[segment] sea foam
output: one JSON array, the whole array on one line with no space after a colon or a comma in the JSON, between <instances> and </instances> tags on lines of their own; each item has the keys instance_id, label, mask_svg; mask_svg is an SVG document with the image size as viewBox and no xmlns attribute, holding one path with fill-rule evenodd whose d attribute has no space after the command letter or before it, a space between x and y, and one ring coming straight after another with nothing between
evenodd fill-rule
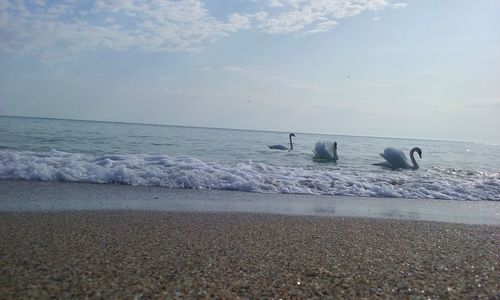
<instances>
[{"instance_id":1,"label":"sea foam","mask_svg":"<svg viewBox=\"0 0 500 300\"><path fill-rule=\"evenodd\" d=\"M17 179L51 181L58 181L157 186L172 188L230 190L267 193L310 194L384 197L472 200L500 200L500 173L491 173L452 169L432 168L413 171L368 170L364 171L345 168L326 169L305 168L298 166L278 166L247 160L235 163L224 163L213 161L203 161L193 157L181 156L134 154L96 156L88 154L71 153L54 150L43 152L19 151L3 149L0 152L0 179Z\"/></svg>"}]
</instances>

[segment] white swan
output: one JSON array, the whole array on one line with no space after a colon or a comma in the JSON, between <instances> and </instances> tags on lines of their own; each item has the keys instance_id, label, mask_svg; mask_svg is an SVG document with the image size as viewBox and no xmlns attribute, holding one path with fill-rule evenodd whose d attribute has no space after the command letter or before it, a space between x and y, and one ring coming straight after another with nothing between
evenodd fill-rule
<instances>
[{"instance_id":1,"label":"white swan","mask_svg":"<svg viewBox=\"0 0 500 300\"><path fill-rule=\"evenodd\" d=\"M337 149L337 142L325 141L318 141L315 146L314 153L314 159L336 161L338 160Z\"/></svg>"},{"instance_id":2,"label":"white swan","mask_svg":"<svg viewBox=\"0 0 500 300\"><path fill-rule=\"evenodd\" d=\"M269 145L267 146L271 149L284 150L293 150L292 136L295 137L295 134L293 133L291 133L289 134L290 148L285 147L287 146L279 145Z\"/></svg>"},{"instance_id":3,"label":"white swan","mask_svg":"<svg viewBox=\"0 0 500 300\"><path fill-rule=\"evenodd\" d=\"M410 165L406 156L403 151L396 149L391 147L384 150L384 153L379 154L387 161L385 162L374 164L394 169L402 168L405 169L418 169L419 167L414 157L414 153L417 152L420 158L422 158L422 151L419 147L415 147L411 149L410 154L411 161L413 165Z\"/></svg>"}]
</instances>

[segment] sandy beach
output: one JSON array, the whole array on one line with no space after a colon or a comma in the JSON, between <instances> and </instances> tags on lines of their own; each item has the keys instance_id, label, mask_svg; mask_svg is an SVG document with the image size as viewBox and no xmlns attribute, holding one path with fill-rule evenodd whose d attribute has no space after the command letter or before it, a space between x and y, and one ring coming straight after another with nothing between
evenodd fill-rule
<instances>
[{"instance_id":1,"label":"sandy beach","mask_svg":"<svg viewBox=\"0 0 500 300\"><path fill-rule=\"evenodd\" d=\"M74 211L70 212L4 212L0 214L0 298L8 299L31 298L186 298L330 298L347 297L383 298L395 296L425 298L429 297L464 298L480 297L498 299L500 295L500 249L500 227L494 226L364 218L297 216L233 213L197 213L126 211Z\"/></svg>"}]
</instances>

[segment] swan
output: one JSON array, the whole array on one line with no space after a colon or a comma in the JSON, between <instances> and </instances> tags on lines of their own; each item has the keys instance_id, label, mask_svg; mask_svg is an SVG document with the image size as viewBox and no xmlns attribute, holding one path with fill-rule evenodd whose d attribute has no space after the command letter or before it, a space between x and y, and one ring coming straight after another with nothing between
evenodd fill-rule
<instances>
[{"instance_id":1,"label":"swan","mask_svg":"<svg viewBox=\"0 0 500 300\"><path fill-rule=\"evenodd\" d=\"M419 147L415 147L411 149L410 154L411 161L413 165L410 165L406 156L403 151L391 147L385 149L384 152L379 154L387 161L385 162L374 164L394 169L402 168L405 169L418 169L419 167L414 157L414 154L416 151L420 158L422 158L422 151Z\"/></svg>"},{"instance_id":2,"label":"swan","mask_svg":"<svg viewBox=\"0 0 500 300\"><path fill-rule=\"evenodd\" d=\"M318 141L315 146L314 153L314 158L316 159L327 160L336 161L338 160L337 151L337 142L333 142L333 143L329 141L324 142L322 141Z\"/></svg>"},{"instance_id":3,"label":"swan","mask_svg":"<svg viewBox=\"0 0 500 300\"><path fill-rule=\"evenodd\" d=\"M290 145L290 149L283 145L269 145L267 146L271 149L284 150L293 150L292 136L295 137L295 135L294 133L290 133L289 136Z\"/></svg>"}]
</instances>

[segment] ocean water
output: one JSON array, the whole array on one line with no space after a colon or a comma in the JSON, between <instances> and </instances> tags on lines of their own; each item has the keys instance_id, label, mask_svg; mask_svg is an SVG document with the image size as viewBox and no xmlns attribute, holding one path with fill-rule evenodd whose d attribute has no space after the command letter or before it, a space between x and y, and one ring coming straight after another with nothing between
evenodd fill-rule
<instances>
[{"instance_id":1,"label":"ocean water","mask_svg":"<svg viewBox=\"0 0 500 300\"><path fill-rule=\"evenodd\" d=\"M277 144L288 145L288 133L205 128L48 119L7 117L0 117L0 180L14 179L156 186L168 188L229 190L264 193L335 195L427 199L482 200L500 201L500 144L408 139L401 139L301 133L295 132L294 151L271 150L266 145ZM379 155L387 146L402 149L409 158L408 152L414 145L423 149L423 159L416 158L420 166L419 170L391 170L372 164L384 161ZM313 151L317 141L337 141L339 161L335 162L314 160Z\"/></svg>"}]
</instances>

